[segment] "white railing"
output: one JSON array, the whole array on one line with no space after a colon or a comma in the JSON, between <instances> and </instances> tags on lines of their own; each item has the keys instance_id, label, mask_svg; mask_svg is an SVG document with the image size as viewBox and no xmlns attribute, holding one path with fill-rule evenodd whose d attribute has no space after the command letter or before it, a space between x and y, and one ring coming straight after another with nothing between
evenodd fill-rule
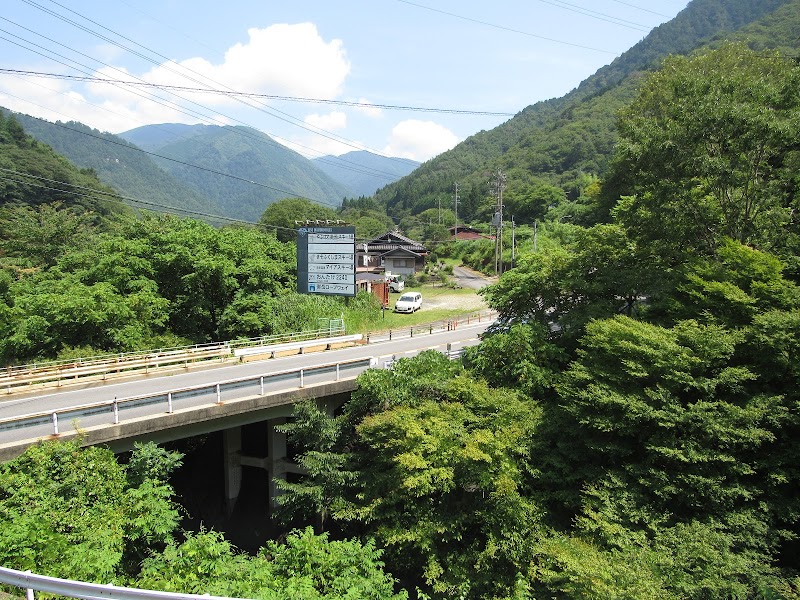
<instances>
[{"instance_id":1,"label":"white railing","mask_svg":"<svg viewBox=\"0 0 800 600\"><path fill-rule=\"evenodd\" d=\"M317 330L235 340L223 342L103 356L37 363L10 367L0 370L0 388L8 394L38 385L54 385L59 386L77 381L104 380L112 376L135 374L165 367L189 366L213 360L223 361L236 357L279 352L290 349L302 349L304 345L324 341L329 346L340 341L334 336L341 334L341 341L354 341L345 335L344 325ZM493 311L482 311L443 321L366 334L366 343L396 338L449 331L462 325L495 319L496 315Z\"/></svg>"},{"instance_id":2,"label":"white railing","mask_svg":"<svg viewBox=\"0 0 800 600\"><path fill-rule=\"evenodd\" d=\"M66 361L55 361L7 368L0 372L0 387L8 394L36 384L62 385L76 380L105 379L111 376L140 372L149 373L150 369L172 366L188 367L199 362L230 359L235 353L254 348L288 344L300 348L305 344L311 344L323 338L328 344L335 343L334 334L344 332L343 328L332 329L325 329L274 336L265 336L219 343L174 348Z\"/></svg>"},{"instance_id":3,"label":"white railing","mask_svg":"<svg viewBox=\"0 0 800 600\"><path fill-rule=\"evenodd\" d=\"M74 598L78 598L90 600L98 598L117 600L234 600L225 597L167 592L121 587L110 584L107 585L83 582L40 575L8 568L0 567L0 582L9 585L26 590L27 600L34 600L34 590Z\"/></svg>"}]
</instances>

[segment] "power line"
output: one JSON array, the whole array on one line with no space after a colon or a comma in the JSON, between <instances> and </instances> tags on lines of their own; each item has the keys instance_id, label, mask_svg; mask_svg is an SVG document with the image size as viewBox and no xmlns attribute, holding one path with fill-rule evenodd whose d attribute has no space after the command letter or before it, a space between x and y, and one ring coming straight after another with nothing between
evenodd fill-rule
<instances>
[{"instance_id":1,"label":"power line","mask_svg":"<svg viewBox=\"0 0 800 600\"><path fill-rule=\"evenodd\" d=\"M651 28L645 25L624 20L613 16L588 9L560 0L551 1L549 0L539 0L540 2L566 10L594 18L603 21L622 26L627 28L645 32L650 31Z\"/></svg>"},{"instance_id":2,"label":"power line","mask_svg":"<svg viewBox=\"0 0 800 600\"><path fill-rule=\"evenodd\" d=\"M198 165L145 150L131 144L118 142L89 132L78 130L61 123L53 123L53 125L59 127L84 135L105 141L112 144L127 148L127 149L170 161L178 164L225 177L238 181L250 184L294 197L303 199L320 204L324 204L338 209L338 205L324 201L310 198L265 183L252 180Z\"/></svg>"},{"instance_id":3,"label":"power line","mask_svg":"<svg viewBox=\"0 0 800 600\"><path fill-rule=\"evenodd\" d=\"M623 5L631 7L641 11L647 12L661 17L667 18L671 18L670 16L647 9L621 0L611 0Z\"/></svg>"},{"instance_id":4,"label":"power line","mask_svg":"<svg viewBox=\"0 0 800 600\"><path fill-rule=\"evenodd\" d=\"M80 76L45 72L0 68L0 73L7 73L28 76L86 82L130 85L140 87L148 87L168 91L173 90L216 95L256 98L294 102L336 105L363 108L375 108L397 110L449 114L484 116L514 116L514 113L456 109L450 108L409 106L346 101L255 93L229 90L160 84L143 81L122 80L89 76Z\"/></svg>"},{"instance_id":5,"label":"power line","mask_svg":"<svg viewBox=\"0 0 800 600\"><path fill-rule=\"evenodd\" d=\"M230 87L224 85L196 71L178 63L154 50L135 41L53 0L48 1L120 38L129 42L165 61L161 63L106 36L76 22L31 0L21 0L21 1L81 30L91 34L156 66L161 67L181 77L207 87L206 83L166 65L171 63L178 66L181 70L233 91ZM380 152L368 148L351 140L314 126L309 126L299 119L275 108L268 107L262 102L256 100L261 107L255 106L241 98L234 96L237 101L266 114L300 128L325 138L345 145L357 150L367 150L380 156ZM223 115L227 118L247 126L247 124L228 116ZM185 101L198 105L189 99L177 96ZM136 77L136 79L143 82L142 78ZM218 114L223 114L216 111L212 111Z\"/></svg>"},{"instance_id":6,"label":"power line","mask_svg":"<svg viewBox=\"0 0 800 600\"><path fill-rule=\"evenodd\" d=\"M508 27L487 22L423 5L409 0L396 0L396 1L423 9L442 14L459 19L486 26L517 34L565 45L598 52L609 54L616 56L619 53L559 40L526 32Z\"/></svg>"},{"instance_id":7,"label":"power line","mask_svg":"<svg viewBox=\"0 0 800 600\"><path fill-rule=\"evenodd\" d=\"M227 124L219 121L212 117L179 105L169 100L152 95L144 96L132 90L127 91L148 100L205 122L209 122L219 125ZM333 161L326 159L320 159L323 163L334 164L342 168L375 177L379 177L389 181L393 181L397 178L393 174L373 168L360 165L344 159ZM53 55L72 62L86 69L92 69L88 65L84 65L65 56L5 30L0 29L0 31ZM0 15L0 19L7 21L19 27L91 60L96 60L91 57L33 31ZM7 38L0 36L4 40L70 68L75 69L73 65L55 59ZM286 147L271 139L258 137L238 129L233 129L239 135L244 135L261 143L265 143L284 148ZM134 82L122 80L108 80L119 82L111 84L116 87L126 86ZM246 123L226 116L230 120L249 127ZM187 100L192 104L208 110L206 106ZM100 61L96 61L103 65L118 71L116 68ZM353 166L340 165L340 163L348 163ZM301 148L305 146L298 144ZM141 80L142 83L148 83Z\"/></svg>"},{"instance_id":8,"label":"power line","mask_svg":"<svg viewBox=\"0 0 800 600\"><path fill-rule=\"evenodd\" d=\"M80 197L91 199L99 196L109 200L124 200L138 204L153 207L161 212L170 211L203 217L209 219L234 223L253 225L258 224L252 222L234 218L202 212L191 209L157 204L153 202L119 194L115 192L107 192L88 187L47 178L0 167L0 172L5 172L18 177L17 179L1 178L5 181L20 183L41 189L65 193ZM18 178L21 177L40 181L75 189L66 189L53 187L39 183L35 183ZM84 190L92 193L83 193L75 190Z\"/></svg>"},{"instance_id":9,"label":"power line","mask_svg":"<svg viewBox=\"0 0 800 600\"><path fill-rule=\"evenodd\" d=\"M107 192L88 187L47 178L0 167L0 172L8 173L18 178L5 177L0 174L0 181L15 183L22 183L31 187L70 194L77 197L92 199L100 196L110 200L122 200L154 208L162 212L166 209L173 212L190 216L198 216L210 220L223 221L235 224L253 225L283 231L290 231L296 233L297 229L274 225L253 222L204 212L191 209L163 205L133 197L123 195L113 192ZM28 181L19 178L27 178L75 189L65 189ZM443 240L414 240L424 244L430 245L443 243ZM374 238L358 238L355 242L367 242ZM91 193L83 193L75 190L83 190Z\"/></svg>"},{"instance_id":10,"label":"power line","mask_svg":"<svg viewBox=\"0 0 800 600\"><path fill-rule=\"evenodd\" d=\"M353 143L345 138L330 133L319 128L307 126L297 119L283 112L276 109L266 109L266 105L260 102L262 108L246 102L241 98L233 97L238 101L243 103L247 106L266 113L273 117L310 132L321 136L331 140L351 147L357 150L366 150L374 153L380 155L380 152L368 149L362 145ZM178 72L173 69L166 67L162 64L103 35L96 32L73 21L30 0L21 0L24 2L71 25L95 36L137 56L157 66L161 66L174 73L179 76L184 77L201 84L202 82L194 78ZM0 16L0 18L49 41L116 71L121 73L126 76L131 76L127 73L123 72L109 64L105 63L40 34L15 22ZM234 122L250 127L248 124L209 108L205 106L176 94L175 95L179 98L203 109L221 115ZM186 114L186 109L169 100L155 96L151 96L147 98L159 104L163 105L167 101L172 109ZM51 50L27 40L9 32L5 32L34 46L67 60L72 60ZM169 62L177 63L166 57L132 40L129 40L134 44ZM214 121L216 120L208 116L197 113L191 115L202 120L209 120ZM183 69L215 83L213 80L206 77L182 66L178 65ZM124 36L100 25L102 28L124 39L129 39ZM385 175L390 181L395 179L393 174L377 171ZM69 11L95 24L95 22L65 7ZM351 163L357 168L368 168L374 172L378 170ZM120 85L127 86L134 82L124 80ZM135 79L144 84L149 83L134 75ZM21 45L6 38L0 38L10 42L16 45ZM132 94L142 96L133 90L127 90ZM55 61L71 68L75 68L60 61ZM273 113L279 113L285 115L285 118ZM25 48L28 50L41 55L39 52ZM83 68L91 69L86 65L81 65ZM336 159L345 162L351 162L344 159ZM278 143L271 140L266 143ZM240 135L244 132L236 130ZM300 144L296 144L301 147L305 147ZM56 2L52 3L62 6ZM89 73L84 72L89 77ZM273 136L279 139L279 136Z\"/></svg>"}]
</instances>

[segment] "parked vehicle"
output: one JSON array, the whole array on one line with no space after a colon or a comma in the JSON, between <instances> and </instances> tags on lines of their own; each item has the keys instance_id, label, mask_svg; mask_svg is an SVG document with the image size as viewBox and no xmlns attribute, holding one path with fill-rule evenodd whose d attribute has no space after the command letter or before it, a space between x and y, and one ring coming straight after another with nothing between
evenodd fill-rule
<instances>
[{"instance_id":1,"label":"parked vehicle","mask_svg":"<svg viewBox=\"0 0 800 600\"><path fill-rule=\"evenodd\" d=\"M388 278L389 291L398 293L403 291L405 287L405 282L395 277Z\"/></svg>"},{"instance_id":2,"label":"parked vehicle","mask_svg":"<svg viewBox=\"0 0 800 600\"><path fill-rule=\"evenodd\" d=\"M394 311L400 313L412 313L421 308L422 302L422 295L418 292L406 292L397 301L394 308Z\"/></svg>"}]
</instances>

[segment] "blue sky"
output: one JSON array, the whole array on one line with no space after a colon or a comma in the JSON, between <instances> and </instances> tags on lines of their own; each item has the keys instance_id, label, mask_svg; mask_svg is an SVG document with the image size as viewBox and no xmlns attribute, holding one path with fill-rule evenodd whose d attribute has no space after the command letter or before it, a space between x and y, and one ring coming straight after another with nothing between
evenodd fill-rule
<instances>
[{"instance_id":1,"label":"blue sky","mask_svg":"<svg viewBox=\"0 0 800 600\"><path fill-rule=\"evenodd\" d=\"M476 132L494 128L530 104L563 95L686 7L688 0L342 0L104 0L3 0L0 34L0 106L53 121L76 120L101 130L118 133L147 124L174 122L247 125L259 129L310 158L360 149L423 161L449 149ZM24 75L11 70L95 78L91 81ZM180 90L175 87L212 89L225 94ZM132 82L130 86L100 82L96 79ZM325 100L321 102L289 101L285 97ZM436 110L400 110L392 107L410 107ZM238 93L283 97L244 96ZM445 111L499 114L464 114Z\"/></svg>"}]
</instances>

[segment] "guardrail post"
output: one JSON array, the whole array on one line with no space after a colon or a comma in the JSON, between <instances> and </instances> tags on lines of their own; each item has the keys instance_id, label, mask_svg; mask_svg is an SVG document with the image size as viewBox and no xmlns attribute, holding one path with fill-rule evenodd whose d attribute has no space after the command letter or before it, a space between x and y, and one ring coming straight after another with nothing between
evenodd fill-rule
<instances>
[{"instance_id":1,"label":"guardrail post","mask_svg":"<svg viewBox=\"0 0 800 600\"><path fill-rule=\"evenodd\" d=\"M115 396L113 403L114 425L119 424L119 411L117 399Z\"/></svg>"},{"instance_id":2,"label":"guardrail post","mask_svg":"<svg viewBox=\"0 0 800 600\"><path fill-rule=\"evenodd\" d=\"M26 588L26 600L34 600L34 590L31 588ZM32 574L32 571L26 569L25 573L28 574Z\"/></svg>"},{"instance_id":3,"label":"guardrail post","mask_svg":"<svg viewBox=\"0 0 800 600\"><path fill-rule=\"evenodd\" d=\"M59 434L58 425L58 421L57 412L53 412L52 415L52 419L54 432L54 436Z\"/></svg>"},{"instance_id":4,"label":"guardrail post","mask_svg":"<svg viewBox=\"0 0 800 600\"><path fill-rule=\"evenodd\" d=\"M168 408L168 413L171 414L173 413L173 411L172 392L168 392L167 396Z\"/></svg>"},{"instance_id":5,"label":"guardrail post","mask_svg":"<svg viewBox=\"0 0 800 600\"><path fill-rule=\"evenodd\" d=\"M260 395L263 396L264 394L264 376L261 376L260 379Z\"/></svg>"},{"instance_id":6,"label":"guardrail post","mask_svg":"<svg viewBox=\"0 0 800 600\"><path fill-rule=\"evenodd\" d=\"M217 403L219 404L223 403L221 401L221 393L220 384L218 383L217 382L216 387Z\"/></svg>"},{"instance_id":7,"label":"guardrail post","mask_svg":"<svg viewBox=\"0 0 800 600\"><path fill-rule=\"evenodd\" d=\"M340 363L337 362L336 365L336 381L339 381L340 379Z\"/></svg>"},{"instance_id":8,"label":"guardrail post","mask_svg":"<svg viewBox=\"0 0 800 600\"><path fill-rule=\"evenodd\" d=\"M304 386L304 369L300 369L300 386L298 387L303 388Z\"/></svg>"},{"instance_id":9,"label":"guardrail post","mask_svg":"<svg viewBox=\"0 0 800 600\"><path fill-rule=\"evenodd\" d=\"M412 326L410 329L410 337L413 338L413 334L414 330Z\"/></svg>"}]
</instances>

